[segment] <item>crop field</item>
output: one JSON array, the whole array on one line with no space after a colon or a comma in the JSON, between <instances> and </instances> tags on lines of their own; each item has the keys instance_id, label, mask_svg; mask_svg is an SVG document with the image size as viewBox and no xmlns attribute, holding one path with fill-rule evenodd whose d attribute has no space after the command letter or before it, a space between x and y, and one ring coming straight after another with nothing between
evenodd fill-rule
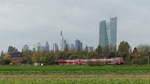
<instances>
[{"instance_id":1,"label":"crop field","mask_svg":"<svg viewBox=\"0 0 150 84\"><path fill-rule=\"evenodd\" d=\"M150 80L144 79L133 79L135 80L131 79L133 80L129 79L85 79L73 80L69 79L71 80L63 80L65 79L57 80L44 80L38 79L36 80L2 80L1 79L0 84L149 84L150 82Z\"/></svg>"},{"instance_id":2,"label":"crop field","mask_svg":"<svg viewBox=\"0 0 150 84\"><path fill-rule=\"evenodd\" d=\"M77 80L44 80L38 79L36 80L2 80L1 79L0 84L149 84L150 82L150 80L142 79L138 80L140 79L133 80L129 79L101 79L103 80L99 79L98 80L96 79L89 79L91 80L87 79L81 80L83 79Z\"/></svg>"},{"instance_id":3,"label":"crop field","mask_svg":"<svg viewBox=\"0 0 150 84\"><path fill-rule=\"evenodd\" d=\"M96 75L12 75L14 76L10 75L6 75L8 76L2 75L0 78L0 84L150 84L150 80L149 78L150 76L142 75L138 76L130 75L123 75L125 76L117 75L104 75L100 76Z\"/></svg>"},{"instance_id":4,"label":"crop field","mask_svg":"<svg viewBox=\"0 0 150 84\"><path fill-rule=\"evenodd\" d=\"M0 84L150 84L150 66L122 66L118 65L120 66L36 66L38 67L32 66L0 66Z\"/></svg>"}]
</instances>

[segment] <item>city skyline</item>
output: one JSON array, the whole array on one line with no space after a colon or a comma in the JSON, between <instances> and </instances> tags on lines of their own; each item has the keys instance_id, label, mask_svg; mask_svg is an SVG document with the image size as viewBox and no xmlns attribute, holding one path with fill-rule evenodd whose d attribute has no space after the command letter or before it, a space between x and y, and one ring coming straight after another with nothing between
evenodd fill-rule
<instances>
[{"instance_id":1,"label":"city skyline","mask_svg":"<svg viewBox=\"0 0 150 84\"><path fill-rule=\"evenodd\" d=\"M118 40L117 44L124 40L124 41L128 41L131 45L131 46L135 46L141 44L150 44L150 40L146 38L150 35L149 31L150 23L150 17L145 17L150 14L149 8L150 6L149 5L150 1L146 0L138 1L140 0L84 0L43 0L45 1L37 0L20 0L22 1L14 0L10 1L4 0L1 1L0 2L0 37L1 40L0 45L0 50L7 50L7 47L10 45L16 46L17 48L21 49L24 44L34 45L34 44L39 42L43 44L46 40L47 41L51 43L55 43L60 42L59 31L62 30L65 32L64 35L70 42L71 43L77 38L81 40L85 45L88 45L96 47L98 44L98 40L97 38L99 37L98 33L99 21L100 21L106 18L110 18L112 16L117 16L119 21L118 26Z\"/></svg>"}]
</instances>

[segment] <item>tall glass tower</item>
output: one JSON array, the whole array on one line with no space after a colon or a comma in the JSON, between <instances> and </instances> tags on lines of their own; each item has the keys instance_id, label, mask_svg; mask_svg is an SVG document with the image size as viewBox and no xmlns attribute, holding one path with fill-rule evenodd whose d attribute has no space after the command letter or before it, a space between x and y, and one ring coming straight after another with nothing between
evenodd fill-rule
<instances>
[{"instance_id":1,"label":"tall glass tower","mask_svg":"<svg viewBox=\"0 0 150 84\"><path fill-rule=\"evenodd\" d=\"M113 48L114 49L116 49L117 41L117 17L110 18L110 21L107 22L106 20L101 21L100 23L99 38L99 44L101 47L105 47L109 46Z\"/></svg>"},{"instance_id":2,"label":"tall glass tower","mask_svg":"<svg viewBox=\"0 0 150 84\"><path fill-rule=\"evenodd\" d=\"M100 31L99 36L99 44L101 47L105 47L109 45L108 40L107 27L106 21L104 20L100 22L100 29L99 33Z\"/></svg>"},{"instance_id":3,"label":"tall glass tower","mask_svg":"<svg viewBox=\"0 0 150 84\"><path fill-rule=\"evenodd\" d=\"M116 48L117 42L117 17L112 17L114 18L110 18L110 40L109 45L113 47L114 48Z\"/></svg>"}]
</instances>

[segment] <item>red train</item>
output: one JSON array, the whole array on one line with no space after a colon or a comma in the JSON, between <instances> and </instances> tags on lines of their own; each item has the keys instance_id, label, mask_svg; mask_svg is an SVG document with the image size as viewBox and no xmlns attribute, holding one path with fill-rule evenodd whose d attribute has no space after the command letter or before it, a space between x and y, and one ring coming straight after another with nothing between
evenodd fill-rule
<instances>
[{"instance_id":1,"label":"red train","mask_svg":"<svg viewBox=\"0 0 150 84\"><path fill-rule=\"evenodd\" d=\"M93 64L108 64L112 65L117 64L124 64L124 60L122 58L118 57L117 58L105 59L82 59L68 60L55 60L56 63L60 65L80 65Z\"/></svg>"}]
</instances>

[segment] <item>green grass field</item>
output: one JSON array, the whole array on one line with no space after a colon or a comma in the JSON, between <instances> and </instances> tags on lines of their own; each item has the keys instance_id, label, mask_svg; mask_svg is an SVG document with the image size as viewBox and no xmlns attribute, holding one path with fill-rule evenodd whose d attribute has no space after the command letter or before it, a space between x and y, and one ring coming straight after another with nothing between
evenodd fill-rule
<instances>
[{"instance_id":1,"label":"green grass field","mask_svg":"<svg viewBox=\"0 0 150 84\"><path fill-rule=\"evenodd\" d=\"M150 76L144 75L122 75L124 76L120 75L12 75L14 76L10 75L1 75L0 78L0 84L149 84L150 82L150 78L149 78Z\"/></svg>"},{"instance_id":2,"label":"green grass field","mask_svg":"<svg viewBox=\"0 0 150 84\"><path fill-rule=\"evenodd\" d=\"M71 79L69 80L59 79L61 80L44 80L39 79L35 80L0 80L0 84L149 84L150 82L150 80L146 79L86 79L72 80Z\"/></svg>"},{"instance_id":3,"label":"green grass field","mask_svg":"<svg viewBox=\"0 0 150 84\"><path fill-rule=\"evenodd\" d=\"M144 74L149 74L150 76L150 66L42 66L44 67L40 66L36 66L38 67L32 66L0 66L0 74L2 75L7 74L5 75L9 74L8 75L10 74L12 75L21 74L29 74L27 75L34 74L74 74L89 75L87 74L91 75L92 73L92 75L97 74L136 74L134 75L139 74L139 75Z\"/></svg>"},{"instance_id":4,"label":"green grass field","mask_svg":"<svg viewBox=\"0 0 150 84\"><path fill-rule=\"evenodd\" d=\"M0 66L0 71L150 71L150 66L36 66L38 67L34 66Z\"/></svg>"},{"instance_id":5,"label":"green grass field","mask_svg":"<svg viewBox=\"0 0 150 84\"><path fill-rule=\"evenodd\" d=\"M120 66L42 66L44 67L39 66L35 67L36 66L0 66L0 84L150 84L150 66L122 66L118 65Z\"/></svg>"},{"instance_id":6,"label":"green grass field","mask_svg":"<svg viewBox=\"0 0 150 84\"><path fill-rule=\"evenodd\" d=\"M83 76L84 77L72 75L70 76L57 76L56 78L56 75L53 75L49 76L51 75L47 76L49 75L43 76L44 75L40 76L41 75L36 76L32 75L33 76L22 76L18 75L20 76L17 75L16 77L12 76L2 76L0 79L0 84L150 84L150 79L146 77L147 78L140 78L140 76L136 78L126 78L129 77L134 77L132 76L127 76L126 74L125 78L121 77L123 78L116 78L118 76L111 75L104 76L104 78L100 77L99 79L99 77L91 76L85 76L87 77ZM144 77L146 76L141 76ZM115 77L115 78L111 78L114 77ZM106 77L108 76L108 78ZM120 77L119 75L118 77ZM41 77L38 77L39 76Z\"/></svg>"}]
</instances>

